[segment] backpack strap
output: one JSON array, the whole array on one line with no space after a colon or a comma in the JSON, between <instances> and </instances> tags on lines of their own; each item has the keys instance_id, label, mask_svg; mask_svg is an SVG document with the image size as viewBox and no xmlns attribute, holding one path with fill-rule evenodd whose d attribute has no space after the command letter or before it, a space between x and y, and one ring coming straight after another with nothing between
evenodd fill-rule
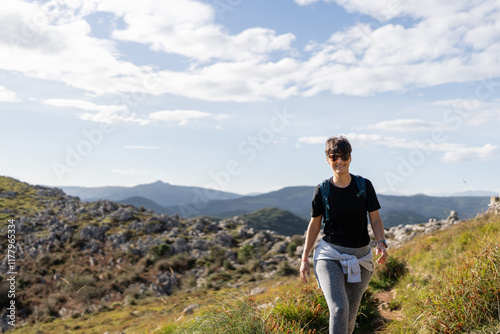
<instances>
[{"instance_id":1,"label":"backpack strap","mask_svg":"<svg viewBox=\"0 0 500 334\"><path fill-rule=\"evenodd\" d=\"M354 176L356 183L356 184L359 190L359 192L356 196L359 198L360 197L366 198L366 183L365 179L361 176L360 175L356 175Z\"/></svg>"},{"instance_id":2,"label":"backpack strap","mask_svg":"<svg viewBox=\"0 0 500 334\"><path fill-rule=\"evenodd\" d=\"M325 179L320 185L320 189L324 207L325 209L325 214L324 219L325 221L329 220L329 213L330 209L329 200L328 202L329 195L330 179ZM354 175L355 181L357 186L359 190L358 194L356 195L359 199L361 197L366 198L366 181L362 176L358 175Z\"/></svg>"},{"instance_id":3,"label":"backpack strap","mask_svg":"<svg viewBox=\"0 0 500 334\"><path fill-rule=\"evenodd\" d=\"M323 204L325 209L325 213L324 220L329 220L329 214L330 208L328 199L329 195L329 191L330 181L329 179L326 179L321 183L320 188Z\"/></svg>"}]
</instances>

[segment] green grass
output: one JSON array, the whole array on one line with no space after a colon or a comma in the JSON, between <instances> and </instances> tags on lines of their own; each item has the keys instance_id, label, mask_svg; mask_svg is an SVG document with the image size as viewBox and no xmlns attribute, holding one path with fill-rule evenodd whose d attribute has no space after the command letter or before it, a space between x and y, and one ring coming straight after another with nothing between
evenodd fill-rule
<instances>
[{"instance_id":1,"label":"green grass","mask_svg":"<svg viewBox=\"0 0 500 334\"><path fill-rule=\"evenodd\" d=\"M398 298L404 314L404 320L389 325L385 333L496 333L500 319L500 216L486 216L474 219L453 228L435 233L431 236L421 236L399 250L394 252L407 258L413 273L406 276L398 285L400 293Z\"/></svg>"},{"instance_id":2,"label":"green grass","mask_svg":"<svg viewBox=\"0 0 500 334\"><path fill-rule=\"evenodd\" d=\"M9 219L19 219L20 216L24 216L40 210L46 206L40 196L37 195L38 191L26 183L20 182L14 179L0 175L0 193L5 192L10 192L16 195L14 196L6 196L1 198L0 203L0 210L7 209L11 211L10 213L0 213L0 228L6 227ZM51 200L48 198L44 198L44 200Z\"/></svg>"},{"instance_id":3,"label":"green grass","mask_svg":"<svg viewBox=\"0 0 500 334\"><path fill-rule=\"evenodd\" d=\"M295 277L286 280L283 284L275 285L276 281L268 282L266 292L256 296L249 296L246 292L239 290L224 290L215 300L210 298L208 302L204 300L196 300L202 307L194 316L182 322L173 322L165 324L159 332L164 334L175 333L201 333L230 334L234 333L245 334L290 333L328 333L329 315L327 303L321 291L313 280L307 286ZM358 326L355 333L360 333L369 328L373 320L379 316L373 296L370 289L364 295L357 320Z\"/></svg>"}]
</instances>

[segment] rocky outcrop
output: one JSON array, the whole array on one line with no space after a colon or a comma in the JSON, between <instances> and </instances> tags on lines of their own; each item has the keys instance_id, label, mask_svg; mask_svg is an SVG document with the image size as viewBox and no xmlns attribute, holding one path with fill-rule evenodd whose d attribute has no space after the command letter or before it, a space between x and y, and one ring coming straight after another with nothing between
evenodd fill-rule
<instances>
[{"instance_id":1,"label":"rocky outcrop","mask_svg":"<svg viewBox=\"0 0 500 334\"><path fill-rule=\"evenodd\" d=\"M386 238L391 246L392 247L396 247L400 245L409 241L415 237L421 234L425 234L442 229L444 229L463 221L458 218L457 212L452 210L447 218L442 220L433 219L429 219L427 223L418 224L414 225L399 225L395 227L392 227L386 230Z\"/></svg>"},{"instance_id":2,"label":"rocky outcrop","mask_svg":"<svg viewBox=\"0 0 500 334\"><path fill-rule=\"evenodd\" d=\"M53 258L53 254L63 252L70 248L73 252L71 256L80 267L88 267L87 272L101 271L103 267L114 274L98 274L99 281L118 276L122 273L128 273L131 267L143 258L155 262L172 259L165 267L149 265L149 274L138 273L139 278L134 278L136 274L130 273L131 279L121 279L128 289L135 289L144 293L149 291L157 295L169 295L184 277L190 277L197 282L201 282L211 273L222 273L226 270L222 266L215 271L211 262L225 261L228 268L237 269L248 264L237 262L238 249L245 245L253 245L255 252L253 262L260 270L269 270L268 274L275 273L277 264L287 261L294 267L300 254L290 257L286 254L291 239L272 231L256 231L238 217L218 221L213 221L204 218L182 219L176 215L170 216L115 203L108 200L84 202L77 197L66 195L59 189L36 186L36 199L44 208L16 220L17 238L22 241L17 243L16 255L22 267L24 261L43 261L50 276L39 278L41 280L55 283L69 274L61 267L48 267L54 264L64 263L64 258ZM17 192L7 191L0 194L0 198L12 199L19 195ZM9 262L4 258L0 264L1 269L5 271ZM61 312L66 316L72 312L67 307ZM175 263L177 257L189 263ZM7 234L5 227L0 233Z\"/></svg>"},{"instance_id":3,"label":"rocky outcrop","mask_svg":"<svg viewBox=\"0 0 500 334\"><path fill-rule=\"evenodd\" d=\"M499 214L500 212L500 196L492 196L490 200L490 205L489 203L487 212L495 214Z\"/></svg>"}]
</instances>

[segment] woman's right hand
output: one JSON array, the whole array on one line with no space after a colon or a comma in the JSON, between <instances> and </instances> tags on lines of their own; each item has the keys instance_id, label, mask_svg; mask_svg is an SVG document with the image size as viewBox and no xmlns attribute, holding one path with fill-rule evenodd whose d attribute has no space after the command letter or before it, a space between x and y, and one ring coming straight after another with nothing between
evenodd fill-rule
<instances>
[{"instance_id":1,"label":"woman's right hand","mask_svg":"<svg viewBox=\"0 0 500 334\"><path fill-rule=\"evenodd\" d=\"M304 244L304 248L301 259L308 259L310 252L313 248L313 247L321 228L322 219L322 215L316 217L311 217L306 234L306 239ZM300 270L300 275L303 281L306 283L308 282L308 277L310 277L310 265L308 260L304 261L301 261Z\"/></svg>"},{"instance_id":2,"label":"woman's right hand","mask_svg":"<svg viewBox=\"0 0 500 334\"><path fill-rule=\"evenodd\" d=\"M310 277L310 266L309 261L301 261L300 271L300 275L304 283L308 283L308 277Z\"/></svg>"}]
</instances>

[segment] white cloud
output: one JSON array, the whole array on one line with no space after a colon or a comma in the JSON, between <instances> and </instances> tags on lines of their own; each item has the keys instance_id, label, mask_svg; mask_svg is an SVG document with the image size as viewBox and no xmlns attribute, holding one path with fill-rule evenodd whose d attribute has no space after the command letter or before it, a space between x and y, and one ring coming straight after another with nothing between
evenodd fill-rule
<instances>
[{"instance_id":1,"label":"white cloud","mask_svg":"<svg viewBox=\"0 0 500 334\"><path fill-rule=\"evenodd\" d=\"M444 156L443 161L448 162L476 161L484 161L496 157L500 157L500 147L496 145L490 144L489 143L479 147L467 147L465 146L459 149L447 152L445 152Z\"/></svg>"},{"instance_id":2,"label":"white cloud","mask_svg":"<svg viewBox=\"0 0 500 334\"><path fill-rule=\"evenodd\" d=\"M149 44L152 50L176 54L201 61L207 61L212 59L225 60L249 60L258 57L266 58L270 52L291 49L290 43L296 38L291 34L276 35L275 31L263 28L253 28L245 30L236 35L229 35L222 26L214 23L215 11L212 5L192 0L180 0L163 2L160 7L157 0L145 0L138 2L132 1L126 2L119 0L104 0L99 5L99 10L111 12L118 16L123 18L127 26L122 29L116 29L113 33L113 37L119 40Z\"/></svg>"},{"instance_id":3,"label":"white cloud","mask_svg":"<svg viewBox=\"0 0 500 334\"><path fill-rule=\"evenodd\" d=\"M4 0L0 17L0 69L21 73L29 77L55 81L99 95L142 94L173 94L185 97L214 101L256 101L268 99L282 99L294 96L313 96L325 91L335 94L366 96L379 92L404 91L410 88L465 82L500 76L500 22L496 16L500 7L497 1L468 1L380 2L365 0L337 0L336 3L351 12L366 14L374 18L372 22L358 24L332 34L324 43L310 44L297 59L291 47L295 37L290 33L279 34L265 27L257 27L231 34L215 20L216 12L213 5L192 0L183 0L162 2L146 0L140 2L111 0L53 0L43 4L12 0ZM127 42L143 43L153 51L180 55L189 69L174 71L170 69L133 64L134 58L119 53L121 44ZM111 39L95 38L85 15L104 12L113 14L114 20L109 20L108 27L112 32ZM392 18L410 16L415 20L406 20L408 26L386 21ZM301 5L312 4L312 0L296 0ZM124 25L116 25L118 20L123 20Z\"/></svg>"},{"instance_id":4,"label":"white cloud","mask_svg":"<svg viewBox=\"0 0 500 334\"><path fill-rule=\"evenodd\" d=\"M66 99L48 99L41 102L45 104L63 108L74 108L92 111L97 111L97 113L87 113L79 114L79 118L94 122L105 123L128 122L137 123L143 125L148 124L150 121L146 119L142 119L136 116L136 114L130 112L127 106L118 104L114 105L99 105L89 101Z\"/></svg>"},{"instance_id":5,"label":"white cloud","mask_svg":"<svg viewBox=\"0 0 500 334\"><path fill-rule=\"evenodd\" d=\"M298 139L296 145L297 148L301 147L301 144L325 144L326 140L329 138L325 136L304 136L299 138Z\"/></svg>"},{"instance_id":6,"label":"white cloud","mask_svg":"<svg viewBox=\"0 0 500 334\"><path fill-rule=\"evenodd\" d=\"M320 0L294 0L296 3L302 6L309 5L318 1Z\"/></svg>"},{"instance_id":7,"label":"white cloud","mask_svg":"<svg viewBox=\"0 0 500 334\"><path fill-rule=\"evenodd\" d=\"M161 121L171 123L177 123L182 126L192 120L204 118L213 116L209 113L195 110L167 110L150 113L146 118L142 118L131 112L127 106L122 104L104 105L96 104L90 101L69 99L47 99L42 101L43 104L64 108L73 108L92 111L96 111L98 113L87 113L79 114L79 118L85 120L102 123L111 123L122 122L137 123L141 125L149 124L153 121ZM223 119L229 116L222 114L213 118L217 119ZM129 146L125 148L146 148L146 146Z\"/></svg>"},{"instance_id":8,"label":"white cloud","mask_svg":"<svg viewBox=\"0 0 500 334\"><path fill-rule=\"evenodd\" d=\"M375 134L360 134L350 133L348 134L338 134L347 138L352 145L357 146L386 145L384 146L399 147L408 145L406 140L401 140L397 138L391 137L385 137L381 135ZM329 137L325 136L305 136L298 138L296 146L300 148L300 144L324 144Z\"/></svg>"},{"instance_id":9,"label":"white cloud","mask_svg":"<svg viewBox=\"0 0 500 334\"><path fill-rule=\"evenodd\" d=\"M129 149L138 149L153 150L160 149L160 147L156 146L150 146L132 145L126 145L128 146L124 146L124 148Z\"/></svg>"},{"instance_id":10,"label":"white cloud","mask_svg":"<svg viewBox=\"0 0 500 334\"><path fill-rule=\"evenodd\" d=\"M7 89L3 86L0 86L0 102L18 102L22 101L17 95L16 93Z\"/></svg>"},{"instance_id":11,"label":"white cloud","mask_svg":"<svg viewBox=\"0 0 500 334\"><path fill-rule=\"evenodd\" d=\"M183 125L187 124L190 120L197 119L205 118L211 116L211 113L203 112L195 110L166 110L164 111L160 111L154 112L149 115L149 118L155 120L168 122L169 123L178 122L179 125Z\"/></svg>"},{"instance_id":12,"label":"white cloud","mask_svg":"<svg viewBox=\"0 0 500 334\"><path fill-rule=\"evenodd\" d=\"M158 79L161 83L154 92L156 94L171 93L187 97L213 101L236 101L240 102L264 100L268 98L277 98L282 99L299 94L297 83L307 76L306 69L297 61L289 58L285 58L276 62L260 63L256 60L240 62L226 62L218 63L188 72L182 72L162 71L158 73Z\"/></svg>"},{"instance_id":13,"label":"white cloud","mask_svg":"<svg viewBox=\"0 0 500 334\"><path fill-rule=\"evenodd\" d=\"M306 95L314 95L321 91L326 90L336 94L357 95L366 95L388 91L403 91L416 86L433 86L447 83L471 81L500 76L500 33L498 21L491 13L498 13L499 5L497 1L478 1L472 5L464 0L453 2L402 2L389 3L364 0L350 1L338 0L338 4L353 12L359 12L370 15L375 19L371 22L357 25L333 34L327 43L311 45L310 49L315 54L305 63L312 68L305 80ZM466 38L468 32L475 29L487 30L488 42L474 47ZM408 27L385 22L389 18L410 15L416 19ZM493 67L498 70L490 72Z\"/></svg>"},{"instance_id":14,"label":"white cloud","mask_svg":"<svg viewBox=\"0 0 500 334\"><path fill-rule=\"evenodd\" d=\"M327 3L334 3L345 8L349 12L366 14L372 16L379 25L393 18L407 15L416 18L441 17L454 16L461 12L470 12L475 14L479 11L481 14L488 13L491 18L496 14L490 10L498 5L495 0L479 1L472 2L467 0L445 1L441 1L437 2L432 0L410 1L382 1L360 0L322 0ZM312 4L321 0L294 0L300 5L307 5Z\"/></svg>"},{"instance_id":15,"label":"white cloud","mask_svg":"<svg viewBox=\"0 0 500 334\"><path fill-rule=\"evenodd\" d=\"M19 72L31 77L62 82L70 86L83 89L97 94L112 93L146 91L143 80L148 75L149 67L145 66L137 66L121 60L114 43L108 40L98 39L91 36L92 28L84 19L76 17L72 20L68 19L69 14L64 17L58 16L58 9L65 7L63 3L42 6L37 3L29 3L16 0L6 0L2 5L0 17L0 68L7 71Z\"/></svg>"},{"instance_id":16,"label":"white cloud","mask_svg":"<svg viewBox=\"0 0 500 334\"><path fill-rule=\"evenodd\" d=\"M384 132L395 132L428 131L438 130L443 131L449 130L449 125L444 122L435 122L427 121L420 119L396 119L398 120L385 121L379 122L368 127L377 130Z\"/></svg>"},{"instance_id":17,"label":"white cloud","mask_svg":"<svg viewBox=\"0 0 500 334\"><path fill-rule=\"evenodd\" d=\"M348 134L343 134L349 141L353 147L362 147L383 146L387 147L421 151L429 154L433 152L445 152L441 161L448 162L477 161L481 161L500 156L500 146L494 145L489 143L482 146L469 146L464 144L456 143L437 142L431 139L427 140L408 140L405 138L389 137L376 134L362 134L350 133ZM300 144L325 144L327 137L304 136L299 138L295 147L300 147Z\"/></svg>"},{"instance_id":18,"label":"white cloud","mask_svg":"<svg viewBox=\"0 0 500 334\"><path fill-rule=\"evenodd\" d=\"M474 147L458 143L437 142L433 140L417 140L409 141L404 138L386 137L377 135L353 134L349 134L345 136L350 140L353 145L366 146L376 145L397 148L422 151L427 153L438 152L445 152L441 161L448 162L456 162L476 160L481 161L500 156L500 147L496 145L486 144L483 146Z\"/></svg>"},{"instance_id":19,"label":"white cloud","mask_svg":"<svg viewBox=\"0 0 500 334\"><path fill-rule=\"evenodd\" d=\"M120 105L98 105L92 102L83 100L65 99L47 99L42 101L43 104L49 105L66 108L74 108L86 110L97 111L102 111L106 110L113 111L123 111L127 109L126 106Z\"/></svg>"}]
</instances>

